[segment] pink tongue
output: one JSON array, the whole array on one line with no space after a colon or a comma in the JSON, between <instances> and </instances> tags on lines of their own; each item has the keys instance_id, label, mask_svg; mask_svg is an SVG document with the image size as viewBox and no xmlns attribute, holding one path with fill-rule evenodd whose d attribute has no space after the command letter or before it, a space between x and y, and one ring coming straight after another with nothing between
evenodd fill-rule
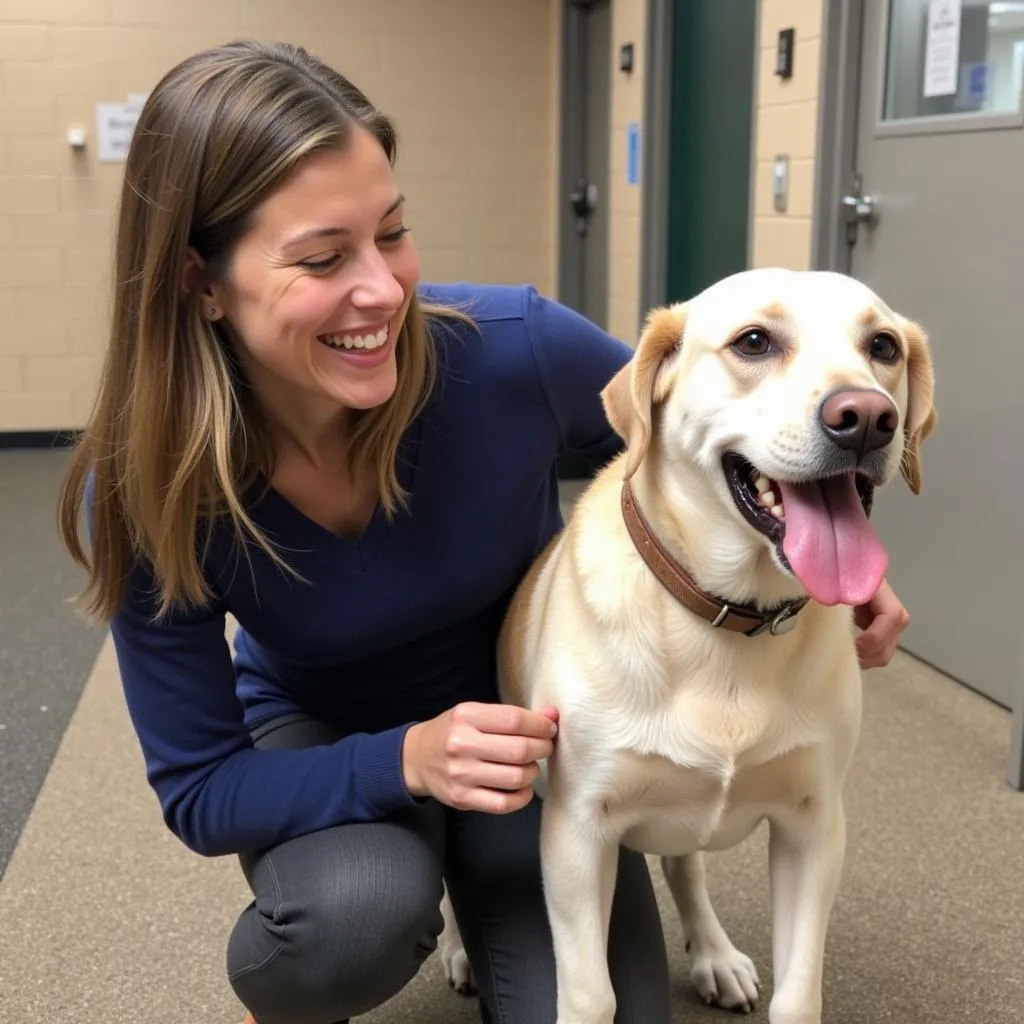
<instances>
[{"instance_id":1,"label":"pink tongue","mask_svg":"<svg viewBox=\"0 0 1024 1024\"><path fill-rule=\"evenodd\" d=\"M783 499L785 521L784 552L795 574L812 598L824 605L844 604L854 606L865 603L873 597L885 574L888 564L887 554L865 514L855 486L853 473L813 483L796 485L779 483Z\"/></svg>"}]
</instances>

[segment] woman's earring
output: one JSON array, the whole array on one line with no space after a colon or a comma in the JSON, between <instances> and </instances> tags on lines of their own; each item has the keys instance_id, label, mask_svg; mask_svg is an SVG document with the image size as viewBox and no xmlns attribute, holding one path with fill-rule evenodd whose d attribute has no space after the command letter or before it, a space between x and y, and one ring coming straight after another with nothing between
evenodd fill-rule
<instances>
[{"instance_id":1,"label":"woman's earring","mask_svg":"<svg viewBox=\"0 0 1024 1024\"><path fill-rule=\"evenodd\" d=\"M216 308L210 307L208 313L211 320L212 320L217 318L218 312Z\"/></svg>"}]
</instances>

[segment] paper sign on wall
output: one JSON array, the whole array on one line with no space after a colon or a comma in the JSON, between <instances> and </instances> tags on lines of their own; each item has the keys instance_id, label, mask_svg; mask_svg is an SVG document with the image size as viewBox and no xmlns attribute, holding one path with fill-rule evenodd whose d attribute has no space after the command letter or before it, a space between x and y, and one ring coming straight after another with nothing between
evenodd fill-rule
<instances>
[{"instance_id":1,"label":"paper sign on wall","mask_svg":"<svg viewBox=\"0 0 1024 1024\"><path fill-rule=\"evenodd\" d=\"M102 103L96 105L97 136L99 144L99 161L104 162L122 162L126 160L130 142L143 106L146 100L146 94L129 94L129 103Z\"/></svg>"},{"instance_id":2,"label":"paper sign on wall","mask_svg":"<svg viewBox=\"0 0 1024 1024\"><path fill-rule=\"evenodd\" d=\"M925 49L923 93L925 98L957 94L961 21L961 0L929 0Z\"/></svg>"}]
</instances>

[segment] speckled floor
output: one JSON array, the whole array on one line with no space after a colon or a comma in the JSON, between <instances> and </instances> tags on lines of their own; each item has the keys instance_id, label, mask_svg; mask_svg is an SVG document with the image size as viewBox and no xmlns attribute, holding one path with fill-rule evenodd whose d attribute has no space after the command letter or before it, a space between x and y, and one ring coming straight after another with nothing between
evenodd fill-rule
<instances>
[{"instance_id":1,"label":"speckled floor","mask_svg":"<svg viewBox=\"0 0 1024 1024\"><path fill-rule=\"evenodd\" d=\"M0 753L0 836L14 851L0 885L0 1024L239 1024L243 1015L223 975L224 941L248 894L233 859L203 860L186 851L165 831L142 773L141 760L124 710L112 649L105 641L93 666L92 655L103 638L75 624L60 602L73 578L55 555L50 535L52 470L48 452L15 459L0 451L2 554L0 641ZM887 669L867 676L863 738L847 793L849 845L843 885L835 907L827 951L824 1019L832 1024L1019 1024L1024 1018L1024 795L1009 790L1002 779L1010 725L1008 713L902 655ZM771 992L766 835L762 829L743 846L709 860L710 885L719 915L737 944L754 957ZM449 992L435 957L394 1001L359 1020L372 1024L469 1024L477 1019L472 1005ZM701 1023L732 1018L700 1006L690 992L679 930L659 881L674 978L675 1021ZM766 999L749 1021L768 1020Z\"/></svg>"},{"instance_id":2,"label":"speckled floor","mask_svg":"<svg viewBox=\"0 0 1024 1024\"><path fill-rule=\"evenodd\" d=\"M104 639L104 632L85 624L65 601L79 590L83 580L60 546L56 532L56 506L60 484L69 456L65 450L44 451L0 451L0 777L0 877L4 869Z\"/></svg>"}]
</instances>

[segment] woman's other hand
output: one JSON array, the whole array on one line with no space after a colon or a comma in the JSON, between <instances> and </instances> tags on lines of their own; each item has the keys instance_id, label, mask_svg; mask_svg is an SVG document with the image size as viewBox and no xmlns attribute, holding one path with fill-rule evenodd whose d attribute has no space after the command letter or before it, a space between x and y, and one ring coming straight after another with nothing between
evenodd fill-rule
<instances>
[{"instance_id":1,"label":"woman's other hand","mask_svg":"<svg viewBox=\"0 0 1024 1024\"><path fill-rule=\"evenodd\" d=\"M856 646L860 664L864 670L888 665L910 620L909 614L887 581L883 581L871 602L857 608L855 612L855 623L864 631L856 638Z\"/></svg>"}]
</instances>

